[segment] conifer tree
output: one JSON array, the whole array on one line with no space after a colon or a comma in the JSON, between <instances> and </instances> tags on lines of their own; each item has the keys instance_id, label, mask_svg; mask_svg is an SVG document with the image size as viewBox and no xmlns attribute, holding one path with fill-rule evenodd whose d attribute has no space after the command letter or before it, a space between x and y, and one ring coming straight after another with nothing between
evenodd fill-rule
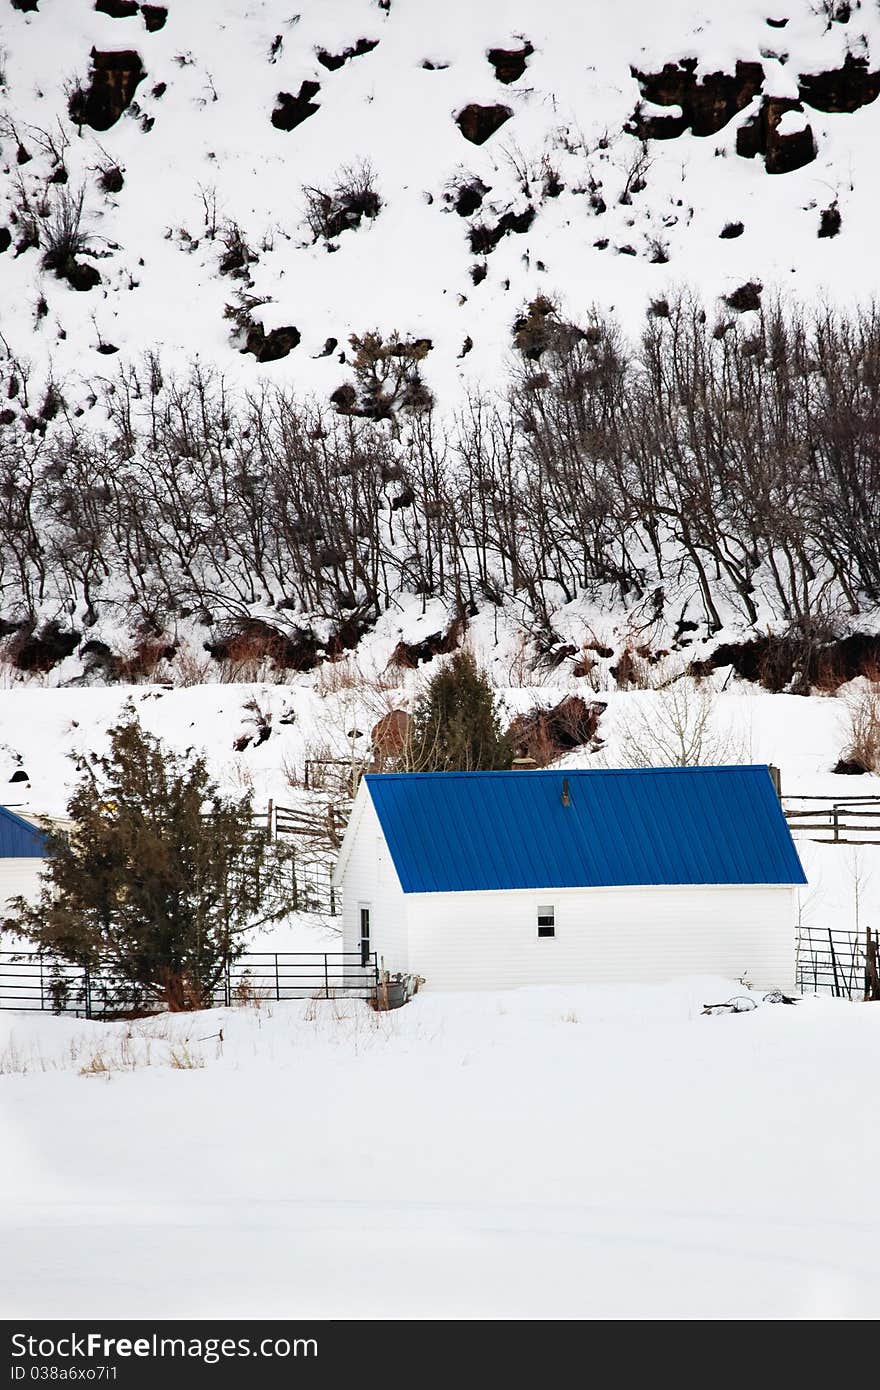
<instances>
[{"instance_id":1,"label":"conifer tree","mask_svg":"<svg viewBox=\"0 0 880 1390\"><path fill-rule=\"evenodd\" d=\"M502 732L491 685L471 653L460 650L435 675L415 703L406 762L409 770L497 770L511 767L512 750L509 740Z\"/></svg>"},{"instance_id":2,"label":"conifer tree","mask_svg":"<svg viewBox=\"0 0 880 1390\"><path fill-rule=\"evenodd\" d=\"M224 797L210 777L204 757L177 755L144 729L131 709L110 733L110 752L88 767L67 805L72 826L65 834L49 831L49 856L37 903L16 899L6 928L28 936L40 947L77 964L104 968L105 977L117 981L118 1007L137 1008L157 1002L176 1009L205 1006L222 975L225 961L242 953L244 929L285 910L278 883L280 865L253 824L251 796Z\"/></svg>"}]
</instances>

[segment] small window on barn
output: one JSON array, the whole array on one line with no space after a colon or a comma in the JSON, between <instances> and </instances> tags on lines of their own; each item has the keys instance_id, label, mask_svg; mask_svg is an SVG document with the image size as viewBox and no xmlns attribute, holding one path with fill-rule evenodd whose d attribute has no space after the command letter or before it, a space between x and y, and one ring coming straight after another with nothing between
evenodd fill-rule
<instances>
[{"instance_id":1,"label":"small window on barn","mask_svg":"<svg viewBox=\"0 0 880 1390\"><path fill-rule=\"evenodd\" d=\"M555 907L552 905L539 905L537 911L537 934L539 938L544 937L555 937Z\"/></svg>"}]
</instances>

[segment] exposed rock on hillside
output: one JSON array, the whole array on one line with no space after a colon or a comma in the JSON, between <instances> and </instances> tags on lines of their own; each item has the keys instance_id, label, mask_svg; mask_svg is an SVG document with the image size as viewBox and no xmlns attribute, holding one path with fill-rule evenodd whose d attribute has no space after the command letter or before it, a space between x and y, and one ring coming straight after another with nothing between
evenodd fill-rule
<instances>
[{"instance_id":1,"label":"exposed rock on hillside","mask_svg":"<svg viewBox=\"0 0 880 1390\"><path fill-rule=\"evenodd\" d=\"M338 70L348 61L355 57L362 56L372 51L378 46L379 40L372 40L361 38L352 46L347 48L340 53L331 53L324 49L319 49L317 53L318 62L330 71Z\"/></svg>"},{"instance_id":2,"label":"exposed rock on hillside","mask_svg":"<svg viewBox=\"0 0 880 1390\"><path fill-rule=\"evenodd\" d=\"M783 118L789 113L803 113L803 105L794 99L765 97L756 115L738 130L736 147L738 154L748 158L763 154L766 171L772 174L788 173L815 160L817 149L811 125L801 122L801 129L786 130Z\"/></svg>"},{"instance_id":3,"label":"exposed rock on hillside","mask_svg":"<svg viewBox=\"0 0 880 1390\"><path fill-rule=\"evenodd\" d=\"M863 106L876 100L880 92L880 70L871 72L867 59L848 52L841 68L816 74L801 74L799 81L800 98L815 109L830 113L851 113Z\"/></svg>"},{"instance_id":4,"label":"exposed rock on hillside","mask_svg":"<svg viewBox=\"0 0 880 1390\"><path fill-rule=\"evenodd\" d=\"M682 114L673 116L654 116L636 112L634 118L636 129L642 138L674 138L688 128L694 135L706 137L715 134L751 102L760 89L764 78L763 66L756 62L737 62L733 75L720 72L708 74L698 79L696 75L697 59L685 58L677 63L667 63L659 73L646 73L632 69L646 101L658 106L679 107Z\"/></svg>"},{"instance_id":5,"label":"exposed rock on hillside","mask_svg":"<svg viewBox=\"0 0 880 1390\"><path fill-rule=\"evenodd\" d=\"M80 125L87 125L97 131L106 131L114 125L131 103L137 88L146 75L139 55L136 51L102 52L92 49L90 83L88 89L78 89L70 95L69 110L71 119Z\"/></svg>"},{"instance_id":6,"label":"exposed rock on hillside","mask_svg":"<svg viewBox=\"0 0 880 1390\"><path fill-rule=\"evenodd\" d=\"M320 84L312 81L305 81L301 84L298 94L295 96L288 92L279 92L276 99L277 105L271 116L272 125L283 131L291 131L320 109L319 104L312 101L320 90Z\"/></svg>"},{"instance_id":7,"label":"exposed rock on hillside","mask_svg":"<svg viewBox=\"0 0 880 1390\"><path fill-rule=\"evenodd\" d=\"M513 113L509 107L502 105L484 106L473 103L463 108L456 117L456 122L464 138L475 145L482 145L504 124L510 119Z\"/></svg>"},{"instance_id":8,"label":"exposed rock on hillside","mask_svg":"<svg viewBox=\"0 0 880 1390\"><path fill-rule=\"evenodd\" d=\"M528 59L534 52L534 47L527 41L521 49L508 49L498 48L490 49L487 54L487 59L494 69L497 80L503 84L508 85L518 80L524 73L526 69Z\"/></svg>"}]
</instances>

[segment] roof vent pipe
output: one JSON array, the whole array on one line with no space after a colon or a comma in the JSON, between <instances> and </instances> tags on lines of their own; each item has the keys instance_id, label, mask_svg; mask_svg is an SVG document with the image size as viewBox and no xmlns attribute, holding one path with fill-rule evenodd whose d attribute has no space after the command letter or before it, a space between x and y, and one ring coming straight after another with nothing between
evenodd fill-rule
<instances>
[{"instance_id":1,"label":"roof vent pipe","mask_svg":"<svg viewBox=\"0 0 880 1390\"><path fill-rule=\"evenodd\" d=\"M563 806L566 807L570 806L571 800L569 790L569 781L567 777L564 777L563 780L561 801Z\"/></svg>"}]
</instances>

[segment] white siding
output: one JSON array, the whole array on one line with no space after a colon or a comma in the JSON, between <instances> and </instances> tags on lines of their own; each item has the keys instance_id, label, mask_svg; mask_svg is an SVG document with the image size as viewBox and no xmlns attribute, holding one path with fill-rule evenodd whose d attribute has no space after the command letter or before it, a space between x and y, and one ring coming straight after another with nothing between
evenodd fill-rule
<instances>
[{"instance_id":1,"label":"white siding","mask_svg":"<svg viewBox=\"0 0 880 1390\"><path fill-rule=\"evenodd\" d=\"M47 862L42 858L23 857L19 858L0 858L0 918L5 918L8 912L8 899L20 895L32 900L36 899L39 889L39 877Z\"/></svg>"},{"instance_id":2,"label":"white siding","mask_svg":"<svg viewBox=\"0 0 880 1390\"><path fill-rule=\"evenodd\" d=\"M446 989L491 988L551 983L653 981L691 974L720 974L735 980L744 974L759 988L793 987L795 963L795 890L789 887L723 886L499 891L408 895L409 945L408 968L425 977L427 986ZM555 905L556 935L552 938L537 938L537 906L551 903ZM389 959L389 969L400 968Z\"/></svg>"},{"instance_id":3,"label":"white siding","mask_svg":"<svg viewBox=\"0 0 880 1390\"><path fill-rule=\"evenodd\" d=\"M343 949L348 952L359 950L360 937L359 910L361 905L369 905L371 913L371 949L377 952L384 967L393 972L407 970L406 899L390 857L372 801L366 794L342 880L343 902Z\"/></svg>"}]
</instances>

